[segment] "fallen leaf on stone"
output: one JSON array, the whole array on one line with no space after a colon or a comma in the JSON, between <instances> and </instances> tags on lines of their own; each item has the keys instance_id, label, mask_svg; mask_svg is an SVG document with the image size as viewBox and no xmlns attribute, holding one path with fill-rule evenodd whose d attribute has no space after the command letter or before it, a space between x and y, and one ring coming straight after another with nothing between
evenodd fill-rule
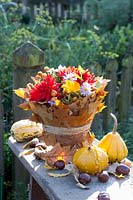
<instances>
[{"instance_id":1,"label":"fallen leaf on stone","mask_svg":"<svg viewBox=\"0 0 133 200\"><path fill-rule=\"evenodd\" d=\"M64 177L69 175L71 173L69 171L65 173L57 173L59 174L55 173L48 173L49 176L58 178L59 177Z\"/></svg>"},{"instance_id":2,"label":"fallen leaf on stone","mask_svg":"<svg viewBox=\"0 0 133 200\"><path fill-rule=\"evenodd\" d=\"M58 169L54 166L51 166L46 163L44 164L44 168L49 170Z\"/></svg>"},{"instance_id":3,"label":"fallen leaf on stone","mask_svg":"<svg viewBox=\"0 0 133 200\"><path fill-rule=\"evenodd\" d=\"M75 147L73 148L72 148L69 146L65 147L61 147L59 143L57 143L50 151L46 152L45 153L43 156L43 160L44 160L49 164L47 165L53 166L54 164L57 160L62 158L62 160L64 160L66 164L70 161L72 160L73 155L75 151Z\"/></svg>"},{"instance_id":4,"label":"fallen leaf on stone","mask_svg":"<svg viewBox=\"0 0 133 200\"><path fill-rule=\"evenodd\" d=\"M89 187L82 184L78 182L76 185L77 186L81 188L82 189L91 189Z\"/></svg>"},{"instance_id":5,"label":"fallen leaf on stone","mask_svg":"<svg viewBox=\"0 0 133 200\"><path fill-rule=\"evenodd\" d=\"M126 177L122 174L119 175L115 173L108 172L109 174L114 176L119 179L124 178Z\"/></svg>"},{"instance_id":6,"label":"fallen leaf on stone","mask_svg":"<svg viewBox=\"0 0 133 200\"><path fill-rule=\"evenodd\" d=\"M34 148L30 148L32 149L25 150L21 152L18 156L19 158L25 156L23 155L28 155L34 152L35 149Z\"/></svg>"},{"instance_id":7,"label":"fallen leaf on stone","mask_svg":"<svg viewBox=\"0 0 133 200\"><path fill-rule=\"evenodd\" d=\"M79 176L79 172L76 166L74 165L73 164L72 173L73 174L75 181L76 179L77 184L76 182L76 186L80 187L82 189L89 189L89 187L84 185L83 184L79 182L78 178Z\"/></svg>"},{"instance_id":8,"label":"fallen leaf on stone","mask_svg":"<svg viewBox=\"0 0 133 200\"><path fill-rule=\"evenodd\" d=\"M24 149L31 147L29 146L32 145L33 145L37 146L35 145L39 143L39 139L37 138L33 138L33 139L29 141L21 147ZM32 146L32 147L33 147L34 146Z\"/></svg>"}]
</instances>

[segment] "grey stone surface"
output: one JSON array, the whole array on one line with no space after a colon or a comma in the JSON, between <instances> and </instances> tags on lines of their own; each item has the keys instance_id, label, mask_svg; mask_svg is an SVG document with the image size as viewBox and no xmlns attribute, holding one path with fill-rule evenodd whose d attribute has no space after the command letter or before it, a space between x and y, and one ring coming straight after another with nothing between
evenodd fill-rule
<instances>
[{"instance_id":1,"label":"grey stone surface","mask_svg":"<svg viewBox=\"0 0 133 200\"><path fill-rule=\"evenodd\" d=\"M123 200L127 199L128 200L132 200L133 198L133 188L131 188L130 184L129 175L127 178L123 179L119 179L119 180L113 177L110 177L109 181L106 183L102 183L98 182L97 177L93 176L92 179L91 183L87 184L90 188L89 190L81 189L76 186L76 183L72 175L70 175L66 177L58 178L50 177L48 174L48 170L47 170L43 167L45 162L36 160L33 154L30 155L26 155L23 157L19 158L23 165L34 178L38 183L40 186L44 191L49 196L50 200L97 200L98 193L101 191L106 191L110 194L111 200L116 200L118 199ZM16 140L15 141L13 137L10 137L8 142L10 147L15 155L18 157L19 153L22 152L22 143L17 143Z\"/></svg>"}]
</instances>

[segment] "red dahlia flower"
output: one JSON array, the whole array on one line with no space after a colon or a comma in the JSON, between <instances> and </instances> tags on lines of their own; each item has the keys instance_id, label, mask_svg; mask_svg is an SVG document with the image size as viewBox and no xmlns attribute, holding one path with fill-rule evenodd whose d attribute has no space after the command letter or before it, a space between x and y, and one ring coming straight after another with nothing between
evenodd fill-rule
<instances>
[{"instance_id":1,"label":"red dahlia flower","mask_svg":"<svg viewBox=\"0 0 133 200\"><path fill-rule=\"evenodd\" d=\"M38 84L37 83L33 89L31 89L30 93L29 97L30 96L29 100L32 101L38 102L42 102L49 101L50 100L52 96L51 95L52 90L58 91L57 92L57 97L59 94L59 85L60 84L56 83L54 76L53 78L50 74L47 74L46 78Z\"/></svg>"},{"instance_id":2,"label":"red dahlia flower","mask_svg":"<svg viewBox=\"0 0 133 200\"><path fill-rule=\"evenodd\" d=\"M87 71L89 70L85 70L82 74L82 78L81 82L84 83L82 82L87 82L91 84L97 81L93 78L95 78L94 74L91 74Z\"/></svg>"}]
</instances>

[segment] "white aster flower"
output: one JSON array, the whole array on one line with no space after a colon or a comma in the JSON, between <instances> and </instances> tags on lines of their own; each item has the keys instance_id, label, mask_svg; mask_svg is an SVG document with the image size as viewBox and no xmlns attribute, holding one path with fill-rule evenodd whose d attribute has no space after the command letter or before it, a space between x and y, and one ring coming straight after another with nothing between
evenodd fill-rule
<instances>
[{"instance_id":1,"label":"white aster flower","mask_svg":"<svg viewBox=\"0 0 133 200\"><path fill-rule=\"evenodd\" d=\"M87 82L83 82L83 83L80 88L80 91L81 95L86 96L90 96L92 93L92 89L91 85Z\"/></svg>"},{"instance_id":2,"label":"white aster flower","mask_svg":"<svg viewBox=\"0 0 133 200\"><path fill-rule=\"evenodd\" d=\"M66 76L63 76L64 81L65 80L76 81L77 79L74 74L73 71L72 73L66 74L64 75Z\"/></svg>"}]
</instances>

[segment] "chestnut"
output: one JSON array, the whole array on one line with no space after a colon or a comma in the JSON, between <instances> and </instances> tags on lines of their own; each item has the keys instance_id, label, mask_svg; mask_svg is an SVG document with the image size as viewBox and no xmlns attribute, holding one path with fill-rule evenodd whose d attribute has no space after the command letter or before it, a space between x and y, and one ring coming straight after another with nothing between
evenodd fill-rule
<instances>
[{"instance_id":1,"label":"chestnut","mask_svg":"<svg viewBox=\"0 0 133 200\"><path fill-rule=\"evenodd\" d=\"M110 200L110 197L108 193L103 191L102 193L101 191L98 195L98 200Z\"/></svg>"},{"instance_id":2,"label":"chestnut","mask_svg":"<svg viewBox=\"0 0 133 200\"><path fill-rule=\"evenodd\" d=\"M103 172L97 175L99 181L103 183L106 183L109 179L109 175L107 171L103 171Z\"/></svg>"},{"instance_id":3,"label":"chestnut","mask_svg":"<svg viewBox=\"0 0 133 200\"><path fill-rule=\"evenodd\" d=\"M123 164L119 164L116 168L115 172L117 173L115 174L122 175L120 174L124 175L128 175L130 171L130 169L127 165Z\"/></svg>"},{"instance_id":4,"label":"chestnut","mask_svg":"<svg viewBox=\"0 0 133 200\"><path fill-rule=\"evenodd\" d=\"M83 184L84 185L85 185L90 182L91 182L91 178L89 174L85 173L80 173L78 178L79 182Z\"/></svg>"},{"instance_id":5,"label":"chestnut","mask_svg":"<svg viewBox=\"0 0 133 200\"><path fill-rule=\"evenodd\" d=\"M65 164L64 160L58 160L54 162L54 166L58 169L64 169L65 165Z\"/></svg>"}]
</instances>

